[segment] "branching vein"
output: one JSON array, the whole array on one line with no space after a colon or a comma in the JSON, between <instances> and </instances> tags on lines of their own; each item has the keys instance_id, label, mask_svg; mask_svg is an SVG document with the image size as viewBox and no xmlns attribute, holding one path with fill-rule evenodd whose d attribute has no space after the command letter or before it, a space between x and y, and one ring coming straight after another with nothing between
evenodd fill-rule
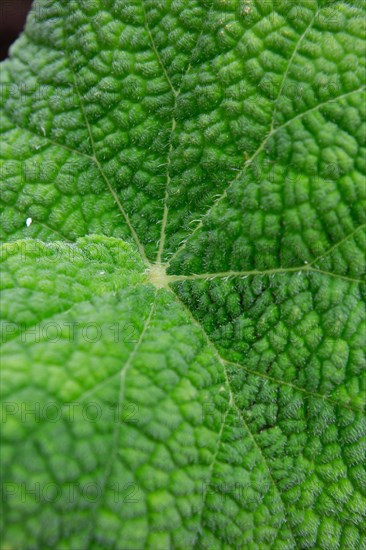
<instances>
[{"instance_id":1,"label":"branching vein","mask_svg":"<svg viewBox=\"0 0 366 550\"><path fill-rule=\"evenodd\" d=\"M188 275L173 275L167 276L169 283L173 283L187 281L203 280L228 279L234 277L245 277L259 275L270 275L287 273L308 272L318 273L333 277L338 278L354 283L363 283L363 279L358 279L335 273L310 267L310 264L306 264L301 266L286 268L279 268L264 270L233 271L209 273L205 273Z\"/></svg>"},{"instance_id":2,"label":"branching vein","mask_svg":"<svg viewBox=\"0 0 366 550\"><path fill-rule=\"evenodd\" d=\"M307 33L312 26L315 20L319 13L320 9L319 7L315 12L309 23L302 34L297 42L295 47L289 59L285 72L283 73L283 77L281 83L278 94L274 103L274 107L271 120L270 131L272 132L274 128L275 119L279 100L281 98L284 87L286 83L288 74L292 65L294 59L299 49L299 48Z\"/></svg>"},{"instance_id":3,"label":"branching vein","mask_svg":"<svg viewBox=\"0 0 366 550\"><path fill-rule=\"evenodd\" d=\"M156 304L157 292L155 293L148 316L145 322L139 338L119 374L120 376L120 383L118 401L116 411L120 414L125 394L125 388L126 376L139 349L143 341L155 311ZM93 511L91 522L93 525L97 512L102 504L102 500L108 481L113 469L114 462L118 448L119 437L120 433L121 419L115 423L112 439L112 444L101 485L100 490L101 495L96 506Z\"/></svg>"},{"instance_id":4,"label":"branching vein","mask_svg":"<svg viewBox=\"0 0 366 550\"><path fill-rule=\"evenodd\" d=\"M207 333L200 323L195 319L191 312L184 303L180 299L177 295L177 299L185 310L195 326L199 328L209 347L213 352L218 361L222 365L228 391L229 395L229 406L226 414L221 426L219 439L216 451L212 465L212 469L214 468L214 464L216 461L222 437L222 433L227 414L233 405L241 416L241 414L235 402L235 399L231 389L230 381L227 373L225 360L220 355L216 347L209 337ZM266 460L253 435L242 417L243 422L248 433L253 440L269 472L270 477L275 488L283 505L283 513L286 518L286 509L276 485Z\"/></svg>"},{"instance_id":5,"label":"branching vein","mask_svg":"<svg viewBox=\"0 0 366 550\"><path fill-rule=\"evenodd\" d=\"M321 260L328 255L361 230L366 228L366 224L362 224L332 246L322 254L318 256L313 260L299 266L289 267L283 267L261 270L232 270L221 272L205 273L186 275L167 275L169 283L179 282L193 280L203 280L226 279L234 277L243 277L259 275L270 275L286 273L307 272L317 273L345 280L354 283L364 283L364 279L359 279L344 275L320 269L315 265Z\"/></svg>"},{"instance_id":6,"label":"branching vein","mask_svg":"<svg viewBox=\"0 0 366 550\"><path fill-rule=\"evenodd\" d=\"M189 236L189 238L185 240L171 256L167 265L170 265L173 259L176 258L179 253L186 248L187 244L191 239L203 225L206 218L209 216L213 209L217 207L227 196L228 192L235 182L239 180L258 155L263 151L269 140L273 136L282 129L290 125L293 121L298 120L309 114L330 103L333 103L357 93L358 93L366 89L366 87L364 86L357 89L327 100L301 113L290 119L281 125L276 127L268 133L264 140L250 158L244 163L243 167L237 174L233 180L231 180L222 194L217 197L217 198L204 214L199 222Z\"/></svg>"},{"instance_id":7,"label":"branching vein","mask_svg":"<svg viewBox=\"0 0 366 550\"><path fill-rule=\"evenodd\" d=\"M106 175L100 162L97 157L95 144L92 131L85 109L78 86L76 77L71 68L71 63L70 65L70 70L73 76L75 88L88 132L93 153L93 159L101 176L105 182L117 205L124 218L126 223L129 228L141 256L146 265L151 265L147 257L144 249L127 213L124 208L117 194Z\"/></svg>"}]
</instances>

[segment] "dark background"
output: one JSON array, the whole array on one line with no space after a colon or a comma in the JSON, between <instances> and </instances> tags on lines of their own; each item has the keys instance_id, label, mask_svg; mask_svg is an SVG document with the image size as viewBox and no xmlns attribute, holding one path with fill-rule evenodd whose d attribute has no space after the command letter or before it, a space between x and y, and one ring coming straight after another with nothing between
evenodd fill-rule
<instances>
[{"instance_id":1,"label":"dark background","mask_svg":"<svg viewBox=\"0 0 366 550\"><path fill-rule=\"evenodd\" d=\"M31 5L31 0L0 0L0 60L2 60L8 56L8 50L10 46L16 39L21 31L23 30L26 17Z\"/></svg>"}]
</instances>

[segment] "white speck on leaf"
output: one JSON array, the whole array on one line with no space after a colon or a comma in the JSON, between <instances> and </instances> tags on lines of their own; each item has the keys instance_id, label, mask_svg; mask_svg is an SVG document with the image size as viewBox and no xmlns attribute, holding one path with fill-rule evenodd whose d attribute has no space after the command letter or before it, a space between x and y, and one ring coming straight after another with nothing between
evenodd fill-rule
<instances>
[{"instance_id":1,"label":"white speck on leaf","mask_svg":"<svg viewBox=\"0 0 366 550\"><path fill-rule=\"evenodd\" d=\"M27 221L25 222L27 227L29 227L32 223L32 219L33 218L29 217L25 220Z\"/></svg>"}]
</instances>

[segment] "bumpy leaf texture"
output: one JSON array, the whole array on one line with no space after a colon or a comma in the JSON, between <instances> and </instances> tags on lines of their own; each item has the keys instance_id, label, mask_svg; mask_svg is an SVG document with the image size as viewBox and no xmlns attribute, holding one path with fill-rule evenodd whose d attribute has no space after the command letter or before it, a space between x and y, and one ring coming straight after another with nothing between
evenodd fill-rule
<instances>
[{"instance_id":1,"label":"bumpy leaf texture","mask_svg":"<svg viewBox=\"0 0 366 550\"><path fill-rule=\"evenodd\" d=\"M2 398L3 549L42 549L278 549L313 548L329 550L366 548L365 289L365 5L362 1L268 0L42 0L35 3L24 32L2 66L1 155L3 257Z\"/></svg>"}]
</instances>

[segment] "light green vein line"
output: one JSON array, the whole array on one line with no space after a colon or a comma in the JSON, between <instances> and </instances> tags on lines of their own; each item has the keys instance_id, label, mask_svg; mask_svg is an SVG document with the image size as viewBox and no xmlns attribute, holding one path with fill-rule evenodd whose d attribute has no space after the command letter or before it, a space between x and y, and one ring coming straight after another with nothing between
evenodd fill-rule
<instances>
[{"instance_id":1,"label":"light green vein line","mask_svg":"<svg viewBox=\"0 0 366 550\"><path fill-rule=\"evenodd\" d=\"M124 218L126 223L129 228L137 247L144 262L147 266L151 266L147 257L144 249L127 213L124 208L116 192L112 186L104 171L102 166L97 157L95 144L91 127L87 116L78 85L76 76L71 69L71 64L69 63L70 72L72 73L75 88L79 101L80 106L90 139L93 155L93 159L101 176L105 182L117 205Z\"/></svg>"},{"instance_id":2,"label":"light green vein line","mask_svg":"<svg viewBox=\"0 0 366 550\"><path fill-rule=\"evenodd\" d=\"M319 14L320 8L318 8L315 12L309 23L302 34L297 42L295 47L290 57L285 71L282 79L278 94L275 101L271 120L270 131L273 132L275 119L277 112L277 108L280 97L281 98L282 94L287 78L290 69L292 65L294 59L302 42L310 28L311 28L318 14Z\"/></svg>"},{"instance_id":3,"label":"light green vein line","mask_svg":"<svg viewBox=\"0 0 366 550\"><path fill-rule=\"evenodd\" d=\"M165 77L171 89L174 99L172 120L171 124L169 146L166 167L166 181L164 199L164 203L163 216L161 224L161 229L156 263L160 265L162 255L164 250L166 235L166 229L169 212L168 204L169 188L171 182L170 177L171 155L173 150L172 137L174 131L176 127L176 120L174 114L177 108L177 98L180 92L175 89L157 48L150 28L147 21L147 16L143 1L142 2L144 17L145 28L148 34L153 51L163 71Z\"/></svg>"},{"instance_id":4,"label":"light green vein line","mask_svg":"<svg viewBox=\"0 0 366 550\"><path fill-rule=\"evenodd\" d=\"M228 407L223 416L221 425L215 450L212 461L209 467L209 472L207 484L208 487L211 483L214 471L214 467L217 461L218 456L219 452L222 442L222 437L226 422L228 414L231 409L232 405L231 400ZM206 489L203 500L198 520L198 527L201 527L202 527L202 520L207 498L208 491ZM195 538L191 547L195 547L200 533L198 528L196 534Z\"/></svg>"},{"instance_id":5,"label":"light green vein line","mask_svg":"<svg viewBox=\"0 0 366 550\"><path fill-rule=\"evenodd\" d=\"M177 101L181 92L183 80L191 70L191 63L189 63L182 77L180 86L178 90L175 89L164 63L163 62L157 47L150 28L147 21L147 16L143 0L142 1L142 5L144 16L144 23L154 52L168 82L174 97L174 103L172 113L172 119L169 144L169 148L167 158L166 183L164 199L164 206L163 215L161 223L161 228L156 263L160 265L164 251L166 238L166 231L169 213L168 201L169 197L169 189L171 182L170 174L171 160L173 149L172 137L176 127L176 121L175 114L177 110ZM204 23L202 23L202 27L191 55L191 59L198 46L199 41L203 33ZM213 6L212 2L209 12L211 12Z\"/></svg>"},{"instance_id":6,"label":"light green vein line","mask_svg":"<svg viewBox=\"0 0 366 550\"><path fill-rule=\"evenodd\" d=\"M326 105L340 100L365 90L365 86L356 89L318 104L314 107L307 110L290 119L281 125L276 127L268 133L261 144L249 159L244 164L242 169L238 171L237 175L231 180L222 194L218 196L211 206L210 206L194 229L187 238L177 249L172 255L166 265L169 266L174 258L183 250L184 250L187 244L192 237L203 225L204 221L212 211L227 195L228 191L232 186L245 172L248 167L265 147L268 143L269 139L282 129L290 125L293 121L298 120Z\"/></svg>"},{"instance_id":7,"label":"light green vein line","mask_svg":"<svg viewBox=\"0 0 366 550\"><path fill-rule=\"evenodd\" d=\"M142 343L149 326L154 314L156 305L157 292L156 290L151 306L149 314L145 322L139 338L130 354L128 359L122 368L119 374L120 376L120 386L117 407L117 411L120 411L125 395L125 388L126 376L139 349ZM108 480L112 472L114 460L118 449L118 441L119 439L121 422L119 421L115 423L112 438L112 444L109 455L109 458L105 468L105 472L102 480L100 489L101 491L101 496L92 513L90 522L93 526L96 515L101 505Z\"/></svg>"},{"instance_id":8,"label":"light green vein line","mask_svg":"<svg viewBox=\"0 0 366 550\"><path fill-rule=\"evenodd\" d=\"M227 279L237 277L246 277L258 275L269 275L301 272L317 273L359 284L365 282L361 279L358 279L311 267L309 263L301 266L286 268L279 268L264 270L234 271L185 275L166 275L169 284L186 281L206 280L207 281L218 279Z\"/></svg>"},{"instance_id":9,"label":"light green vein line","mask_svg":"<svg viewBox=\"0 0 366 550\"><path fill-rule=\"evenodd\" d=\"M11 119L14 126L15 127L8 130L9 132L15 129L23 132L27 132L42 140L46 144L61 148L67 151L89 159L89 160L93 160L93 156L68 146L52 139L46 135L41 134L29 128L30 127L24 128L17 124ZM34 152L36 153L39 151L35 150ZM40 153L44 151L39 150ZM43 143L42 146L43 148Z\"/></svg>"},{"instance_id":10,"label":"light green vein line","mask_svg":"<svg viewBox=\"0 0 366 550\"><path fill-rule=\"evenodd\" d=\"M260 456L267 470L272 483L277 493L283 509L283 514L292 536L295 548L300 548L297 544L295 535L294 534L288 517L287 510L285 503L282 497L281 493L273 476L267 460L256 438L250 429L242 413L236 403L234 397L233 399L235 408L244 426Z\"/></svg>"},{"instance_id":11,"label":"light green vein line","mask_svg":"<svg viewBox=\"0 0 366 550\"><path fill-rule=\"evenodd\" d=\"M210 338L206 331L199 321L198 322L192 313L181 299L177 293L173 291L178 301L187 313L193 324L199 328L209 347L221 363L230 364L238 368L246 370L248 373L257 375L265 380L271 380L279 384L289 386L298 391L304 393L317 397L315 393L309 391L294 384L285 382L275 378L272 378L265 374L258 372L246 369L240 364L231 362L224 359L220 354L216 346ZM331 401L335 405L349 409L351 408L356 411L360 411L360 408L338 401L334 400L323 394L319 393L319 398L324 400Z\"/></svg>"},{"instance_id":12,"label":"light green vein line","mask_svg":"<svg viewBox=\"0 0 366 550\"><path fill-rule=\"evenodd\" d=\"M178 96L178 91L174 87L166 68L162 60L159 52L157 48L150 28L147 21L147 16L144 4L144 0L141 1L142 7L144 18L144 25L150 41L152 48L159 63L163 71L165 77L169 85L174 96Z\"/></svg>"},{"instance_id":13,"label":"light green vein line","mask_svg":"<svg viewBox=\"0 0 366 550\"><path fill-rule=\"evenodd\" d=\"M359 226L339 241L337 242L328 249L322 254L315 258L314 260L310 261L308 265L311 266L313 265L328 255L346 241L359 231L362 229L366 228L366 223Z\"/></svg>"},{"instance_id":14,"label":"light green vein line","mask_svg":"<svg viewBox=\"0 0 366 550\"><path fill-rule=\"evenodd\" d=\"M209 337L207 333L199 322L195 318L191 312L177 294L176 296L177 300L182 306L191 320L193 324L199 328L209 347L221 365L222 365L229 393L230 400L228 410L233 406L237 409L237 406L232 392L229 378L227 373L225 361L220 355L216 347ZM279 495L279 497L283 505L283 509L284 517L287 518L285 505L283 503L281 495L272 477L271 472L268 465L266 460L260 448L258 449L261 455L268 470L274 486ZM246 425L246 424L243 418L243 424L245 425L249 435L254 439L254 436ZM258 447L258 443L254 440L256 447ZM295 542L295 538L293 535L294 540Z\"/></svg>"},{"instance_id":15,"label":"light green vein line","mask_svg":"<svg viewBox=\"0 0 366 550\"><path fill-rule=\"evenodd\" d=\"M227 360L221 358L226 364L231 365L250 374L258 377L268 381L274 382L275 384L284 385L311 397L318 398L325 401L328 401L334 405L343 407L347 409L352 410L356 412L362 412L364 408L353 406L347 403L340 402L325 394L319 392L315 392L308 390L290 382L287 382L271 376L267 374L248 368L241 364Z\"/></svg>"}]
</instances>

